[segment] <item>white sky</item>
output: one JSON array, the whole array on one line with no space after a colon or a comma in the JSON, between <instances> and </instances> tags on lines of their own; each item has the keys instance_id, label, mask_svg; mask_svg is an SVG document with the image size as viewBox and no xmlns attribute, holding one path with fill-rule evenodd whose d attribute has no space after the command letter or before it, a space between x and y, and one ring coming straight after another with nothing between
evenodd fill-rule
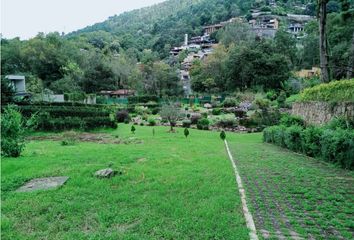
<instances>
[{"instance_id":1,"label":"white sky","mask_svg":"<svg viewBox=\"0 0 354 240\"><path fill-rule=\"evenodd\" d=\"M55 31L67 33L107 19L109 16L118 15L123 12L155 4L166 0L1 0L1 32L3 37L8 38L20 37L22 39L27 39L35 36L38 32L42 32L46 33Z\"/></svg>"}]
</instances>

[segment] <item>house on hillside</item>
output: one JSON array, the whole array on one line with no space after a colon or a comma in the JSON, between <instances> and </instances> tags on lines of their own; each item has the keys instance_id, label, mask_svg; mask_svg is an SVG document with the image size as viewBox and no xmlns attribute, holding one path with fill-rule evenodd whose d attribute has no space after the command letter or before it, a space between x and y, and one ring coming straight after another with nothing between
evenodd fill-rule
<instances>
[{"instance_id":1,"label":"house on hillside","mask_svg":"<svg viewBox=\"0 0 354 240\"><path fill-rule=\"evenodd\" d=\"M4 77L10 81L10 83L14 89L16 94L22 93L26 93L26 87L25 80L25 76L19 75L8 75Z\"/></svg>"},{"instance_id":2,"label":"house on hillside","mask_svg":"<svg viewBox=\"0 0 354 240\"><path fill-rule=\"evenodd\" d=\"M120 90L106 91L101 91L100 94L101 95L112 98L126 98L130 96L134 96L135 94L135 90L125 89L118 89Z\"/></svg>"},{"instance_id":3,"label":"house on hillside","mask_svg":"<svg viewBox=\"0 0 354 240\"><path fill-rule=\"evenodd\" d=\"M320 76L321 72L321 69L317 67L312 67L312 69L305 69L295 72L295 74L297 77L304 78L310 78L316 76Z\"/></svg>"}]
</instances>

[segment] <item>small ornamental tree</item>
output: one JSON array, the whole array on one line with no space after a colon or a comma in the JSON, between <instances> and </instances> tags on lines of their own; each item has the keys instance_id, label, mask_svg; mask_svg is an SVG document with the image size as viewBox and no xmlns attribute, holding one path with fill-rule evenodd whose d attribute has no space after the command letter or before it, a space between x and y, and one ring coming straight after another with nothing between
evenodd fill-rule
<instances>
[{"instance_id":1,"label":"small ornamental tree","mask_svg":"<svg viewBox=\"0 0 354 240\"><path fill-rule=\"evenodd\" d=\"M134 125L132 125L131 130L132 133L135 134L135 130L136 130Z\"/></svg>"},{"instance_id":2,"label":"small ornamental tree","mask_svg":"<svg viewBox=\"0 0 354 240\"><path fill-rule=\"evenodd\" d=\"M226 135L224 131L223 130L220 134L220 138L224 141L226 139Z\"/></svg>"},{"instance_id":3,"label":"small ornamental tree","mask_svg":"<svg viewBox=\"0 0 354 240\"><path fill-rule=\"evenodd\" d=\"M188 128L185 128L184 130L184 134L186 138L188 137L189 133L189 132Z\"/></svg>"},{"instance_id":4,"label":"small ornamental tree","mask_svg":"<svg viewBox=\"0 0 354 240\"><path fill-rule=\"evenodd\" d=\"M180 109L177 104L173 103L168 103L164 105L163 104L160 114L162 118L162 119L168 121L170 125L170 132L174 132L173 126L174 128L176 124L181 115Z\"/></svg>"}]
</instances>

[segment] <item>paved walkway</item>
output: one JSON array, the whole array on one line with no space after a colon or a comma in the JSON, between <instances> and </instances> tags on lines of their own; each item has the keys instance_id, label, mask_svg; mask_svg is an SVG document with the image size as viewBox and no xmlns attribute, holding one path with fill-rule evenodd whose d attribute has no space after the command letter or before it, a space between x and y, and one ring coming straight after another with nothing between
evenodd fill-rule
<instances>
[{"instance_id":1,"label":"paved walkway","mask_svg":"<svg viewBox=\"0 0 354 240\"><path fill-rule=\"evenodd\" d=\"M260 143L258 138L257 142L248 141L244 144L242 140L229 140L229 145L239 171L246 193L248 205L253 216L258 236L263 239L354 239L354 176L353 172L340 169L326 163L284 150L273 145Z\"/></svg>"}]
</instances>

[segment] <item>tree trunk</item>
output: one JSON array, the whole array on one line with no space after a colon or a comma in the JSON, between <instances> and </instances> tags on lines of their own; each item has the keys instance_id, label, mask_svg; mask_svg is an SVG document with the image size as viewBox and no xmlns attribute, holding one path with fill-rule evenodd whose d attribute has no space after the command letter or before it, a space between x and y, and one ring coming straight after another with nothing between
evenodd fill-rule
<instances>
[{"instance_id":1,"label":"tree trunk","mask_svg":"<svg viewBox=\"0 0 354 240\"><path fill-rule=\"evenodd\" d=\"M325 82L329 82L329 78L328 57L327 41L326 28L326 23L327 11L326 13L327 0L319 0L319 28L320 34L319 38L320 44L320 59L321 77L321 81L327 83Z\"/></svg>"},{"instance_id":2,"label":"tree trunk","mask_svg":"<svg viewBox=\"0 0 354 240\"><path fill-rule=\"evenodd\" d=\"M354 32L353 32L351 48L349 51L350 55L349 54L349 59L347 73L347 78L349 79L354 77Z\"/></svg>"}]
</instances>

